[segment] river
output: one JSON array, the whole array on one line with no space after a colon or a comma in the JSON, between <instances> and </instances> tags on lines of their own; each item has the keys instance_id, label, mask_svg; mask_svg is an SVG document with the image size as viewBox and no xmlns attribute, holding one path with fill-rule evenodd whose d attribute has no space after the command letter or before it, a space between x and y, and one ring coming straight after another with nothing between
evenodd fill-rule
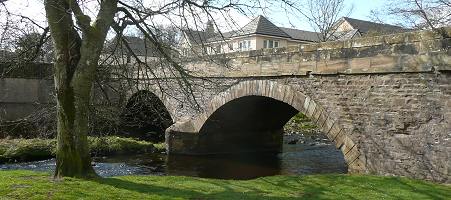
<instances>
[{"instance_id":1,"label":"river","mask_svg":"<svg viewBox=\"0 0 451 200\"><path fill-rule=\"evenodd\" d=\"M93 167L100 176L106 177L128 175L179 175L209 178L230 179L250 179L264 176L281 175L296 175L330 173L347 173L347 168L342 153L336 149L334 145L324 137L311 138L300 135L289 135L284 137L283 151L280 153L251 153L201 156L167 155L163 153L159 153L132 155L121 155L105 157L93 157ZM0 170L22 169L40 171L52 171L55 166L55 159L41 161L0 165ZM294 144L288 144L298 140L301 141Z\"/></svg>"}]
</instances>

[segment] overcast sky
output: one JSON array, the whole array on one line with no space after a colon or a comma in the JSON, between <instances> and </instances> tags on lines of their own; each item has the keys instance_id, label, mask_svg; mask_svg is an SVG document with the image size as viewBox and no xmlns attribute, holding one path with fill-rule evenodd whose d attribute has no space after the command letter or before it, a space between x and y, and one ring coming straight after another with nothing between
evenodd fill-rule
<instances>
[{"instance_id":1,"label":"overcast sky","mask_svg":"<svg viewBox=\"0 0 451 200\"><path fill-rule=\"evenodd\" d=\"M7 3L8 8L11 12L24 15L41 22L45 22L45 12L42 4L43 0L9 0ZM296 28L306 30L313 30L305 20L299 20L283 11L276 6L272 6L266 13L259 12L254 14L263 14L269 18L274 23L279 26ZM369 20L369 17L371 9L380 8L384 2L384 0L346 0L346 6L350 7L352 4L354 7L353 11L349 17L367 20ZM236 29L236 26L242 26L246 24L251 20L252 16L247 17L236 12L232 12L230 17L225 18L232 18L236 25L235 27L230 26L224 26L224 24L231 24L230 19L226 19L219 15L215 16L218 24L222 25L223 30ZM167 21L157 17L157 21ZM166 0L147 0L150 1L157 1L161 2ZM0 13L1 20L4 20Z\"/></svg>"}]
</instances>

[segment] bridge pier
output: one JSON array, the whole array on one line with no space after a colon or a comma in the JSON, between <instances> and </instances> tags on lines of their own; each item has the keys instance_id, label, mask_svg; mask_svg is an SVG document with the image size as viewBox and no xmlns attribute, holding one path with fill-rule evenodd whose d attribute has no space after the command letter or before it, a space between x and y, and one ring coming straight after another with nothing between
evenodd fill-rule
<instances>
[{"instance_id":1,"label":"bridge pier","mask_svg":"<svg viewBox=\"0 0 451 200\"><path fill-rule=\"evenodd\" d=\"M250 152L279 152L282 150L283 134L283 129L262 131L247 132L223 133L219 132L208 136L198 133L179 132L168 128L166 131L166 146L168 154L202 155L213 154L243 153Z\"/></svg>"}]
</instances>

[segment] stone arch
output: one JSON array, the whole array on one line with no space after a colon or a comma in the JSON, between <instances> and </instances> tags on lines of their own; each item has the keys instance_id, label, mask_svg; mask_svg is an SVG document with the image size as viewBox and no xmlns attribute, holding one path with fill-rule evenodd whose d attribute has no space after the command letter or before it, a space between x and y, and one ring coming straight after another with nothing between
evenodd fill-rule
<instances>
[{"instance_id":1,"label":"stone arch","mask_svg":"<svg viewBox=\"0 0 451 200\"><path fill-rule=\"evenodd\" d=\"M206 107L203 113L188 121L176 123L170 129L170 131L187 133L188 132L201 134L201 129L210 117L219 109L228 103L240 98L248 96L257 96L270 98L282 102L291 106L298 111L303 113L313 121L315 122L317 126L330 140L334 142L336 147L342 151L350 172L362 172L366 171L364 159L364 155L360 152L359 148L342 127L339 122L335 119L319 104L315 100L301 92L297 91L290 86L267 80L255 80L251 81L243 81L231 87L227 90L214 97Z\"/></svg>"},{"instance_id":2,"label":"stone arch","mask_svg":"<svg viewBox=\"0 0 451 200\"><path fill-rule=\"evenodd\" d=\"M151 93L160 100L168 112L169 112L170 116L173 120L173 122L177 121L176 109L176 105L171 101L169 97L162 92L161 93L161 88L158 87L151 83L144 81L141 82L135 86L130 86L129 88L125 93L125 102L122 103L122 107L126 106L126 105L133 96L134 95L141 91L146 91Z\"/></svg>"},{"instance_id":3,"label":"stone arch","mask_svg":"<svg viewBox=\"0 0 451 200\"><path fill-rule=\"evenodd\" d=\"M171 125L173 124L173 120L170 113L159 96L152 92L147 90L138 90L129 97L120 115L121 123L121 128L124 134L128 134L129 136L138 137L142 139L148 139L153 140L152 137L157 140L154 141L160 141L164 138L162 133ZM160 135L144 135L149 132L153 132L160 133ZM132 133L131 131L134 131L138 133Z\"/></svg>"}]
</instances>

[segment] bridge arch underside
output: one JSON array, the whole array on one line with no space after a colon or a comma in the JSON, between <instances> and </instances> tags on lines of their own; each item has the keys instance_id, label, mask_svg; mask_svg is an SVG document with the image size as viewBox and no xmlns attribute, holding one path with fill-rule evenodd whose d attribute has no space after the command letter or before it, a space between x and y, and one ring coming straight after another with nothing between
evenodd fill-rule
<instances>
[{"instance_id":1,"label":"bridge arch underside","mask_svg":"<svg viewBox=\"0 0 451 200\"><path fill-rule=\"evenodd\" d=\"M170 114L164 104L157 95L147 90L141 90L136 92L129 98L125 107L120 115L120 126L121 132L127 136L156 142L160 142L164 140L164 132L172 123L172 119Z\"/></svg>"},{"instance_id":2,"label":"bridge arch underside","mask_svg":"<svg viewBox=\"0 0 451 200\"><path fill-rule=\"evenodd\" d=\"M330 140L334 142L336 147L342 151L350 172L366 172L364 158L355 142L351 139L342 127L324 108L309 97L289 86L270 81L263 81L245 81L233 86L226 91L214 97L203 113L192 119L184 122L178 122L166 130L167 153L180 154L208 154L259 151L277 151L281 150L283 135L283 127L289 119L299 112L303 113L313 121L317 126Z\"/></svg>"},{"instance_id":3,"label":"bridge arch underside","mask_svg":"<svg viewBox=\"0 0 451 200\"><path fill-rule=\"evenodd\" d=\"M230 101L215 111L204 124L199 132L199 152L212 153L228 153L241 152L264 151L276 152L281 151L283 135L283 127L289 119L300 112L288 104L271 98L260 96L246 96Z\"/></svg>"}]
</instances>

